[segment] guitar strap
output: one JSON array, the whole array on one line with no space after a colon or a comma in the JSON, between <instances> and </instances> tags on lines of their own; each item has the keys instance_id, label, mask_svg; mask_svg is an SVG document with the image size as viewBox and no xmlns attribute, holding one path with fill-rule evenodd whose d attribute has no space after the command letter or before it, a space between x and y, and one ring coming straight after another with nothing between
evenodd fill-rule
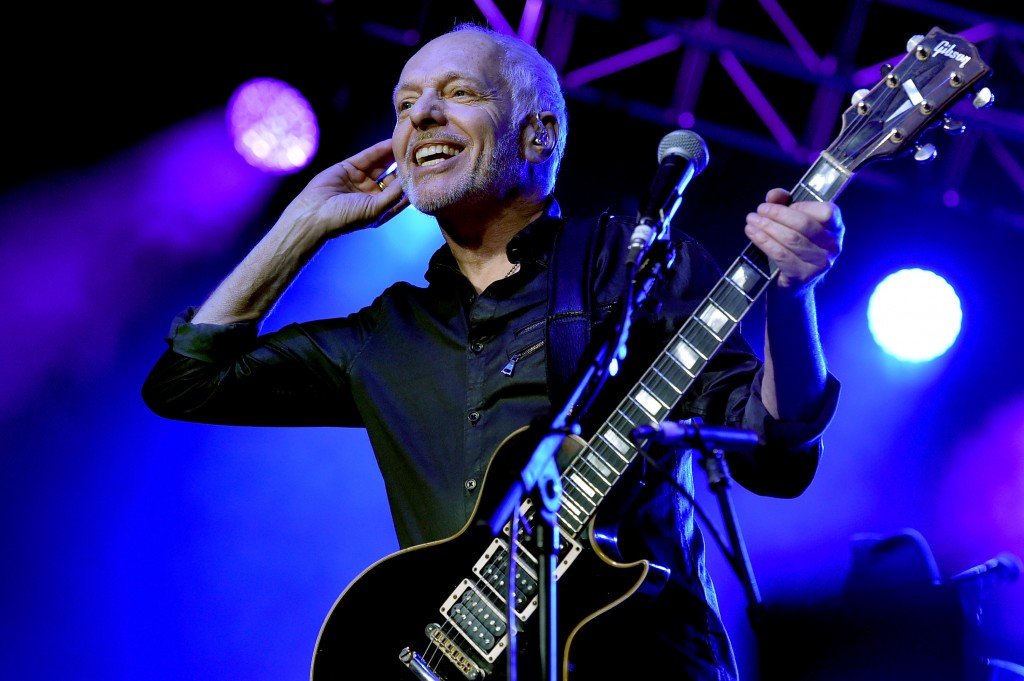
<instances>
[{"instance_id":1,"label":"guitar strap","mask_svg":"<svg viewBox=\"0 0 1024 681\"><path fill-rule=\"evenodd\" d=\"M598 218L570 218L564 222L555 237L548 275L547 360L549 393L555 406L563 405L577 387L574 383L581 360L590 342L592 319L591 298L593 251L598 240L594 235L604 229L609 215L606 211Z\"/></svg>"}]
</instances>

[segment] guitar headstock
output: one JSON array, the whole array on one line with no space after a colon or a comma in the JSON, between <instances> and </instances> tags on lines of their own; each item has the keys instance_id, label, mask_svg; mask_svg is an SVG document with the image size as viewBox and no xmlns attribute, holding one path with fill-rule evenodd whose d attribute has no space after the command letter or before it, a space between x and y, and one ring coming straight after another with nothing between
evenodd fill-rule
<instances>
[{"instance_id":1,"label":"guitar headstock","mask_svg":"<svg viewBox=\"0 0 1024 681\"><path fill-rule=\"evenodd\" d=\"M852 105L843 113L841 133L827 150L834 160L851 172L872 161L897 157L915 151L918 160L930 160L934 155L934 147L920 145L919 139L927 130L945 122L948 130L959 133L963 126L948 118L948 112L958 101L972 96L975 108L986 108L995 100L988 88L978 89L979 85L991 75L991 69L979 56L975 46L960 36L949 34L936 27L924 36L916 36L908 42L908 54L870 90L858 92Z\"/></svg>"}]
</instances>

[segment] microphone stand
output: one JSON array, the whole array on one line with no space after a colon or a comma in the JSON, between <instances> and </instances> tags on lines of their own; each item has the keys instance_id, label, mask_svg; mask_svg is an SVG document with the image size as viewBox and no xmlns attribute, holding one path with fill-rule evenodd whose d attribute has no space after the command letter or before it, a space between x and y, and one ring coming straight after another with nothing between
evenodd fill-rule
<instances>
[{"instance_id":1,"label":"microphone stand","mask_svg":"<svg viewBox=\"0 0 1024 681\"><path fill-rule=\"evenodd\" d=\"M626 264L636 270L630 281L629 295L625 296L619 322L606 342L597 352L564 406L555 416L521 472L519 480L513 482L507 494L490 518L489 526L494 536L499 536L507 522L516 514L527 495L536 502L538 522L526 531L534 537L538 571L538 596L540 681L556 681L560 653L557 649L557 616L555 571L560 540L557 517L561 504L562 489L556 456L569 433L578 434L582 431L579 419L596 397L607 376L617 373L617 362L625 358L630 325L634 310L644 302L653 284L674 261L675 250L667 239L667 220L661 225L660 238L637 255L632 249ZM507 597L509 646L508 651L509 681L518 681L515 609L515 587L517 522L513 522L510 538L509 593Z\"/></svg>"},{"instance_id":2,"label":"microphone stand","mask_svg":"<svg viewBox=\"0 0 1024 681\"><path fill-rule=\"evenodd\" d=\"M707 474L710 489L717 495L732 552L726 552L726 556L743 587L748 601L748 616L755 630L759 629L763 605L747 550L738 523L732 498L730 492L731 483L727 464L722 449L709 447L698 438L693 444L700 454L700 464Z\"/></svg>"}]
</instances>

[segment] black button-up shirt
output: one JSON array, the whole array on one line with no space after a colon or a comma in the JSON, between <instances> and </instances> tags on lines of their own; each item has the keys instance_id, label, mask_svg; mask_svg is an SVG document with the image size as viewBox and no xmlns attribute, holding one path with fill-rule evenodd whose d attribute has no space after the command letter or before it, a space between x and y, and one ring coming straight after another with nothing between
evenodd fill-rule
<instances>
[{"instance_id":1,"label":"black button-up shirt","mask_svg":"<svg viewBox=\"0 0 1024 681\"><path fill-rule=\"evenodd\" d=\"M557 202L547 214L515 236L508 247L510 258L522 265L519 273L495 282L479 295L459 270L447 246L432 255L423 288L400 282L389 287L367 307L344 317L292 324L261 336L255 323L224 326L190 323L192 308L175 319L168 340L170 348L155 366L144 387L145 401L159 414L175 419L236 425L365 427L382 472L401 547L451 537L470 519L491 457L506 437L551 410L544 344L549 265L554 234L562 223ZM774 426L774 439L787 449L805 452L804 470L792 484L768 467L759 471L767 484L747 474L745 462L734 463L734 475L757 492L789 496L806 486L817 460L817 440L832 414L835 400L816 423L774 425L757 398L760 362L736 332L679 404L677 414L766 432ZM657 316L635 322L630 345L647 345L628 355L619 385L647 369L643 362L663 345L720 276L717 266L692 238L680 238L676 263L655 289L663 302ZM592 289L595 338L626 289L622 264L631 231L632 221L612 219L598 237Z\"/></svg>"}]
</instances>

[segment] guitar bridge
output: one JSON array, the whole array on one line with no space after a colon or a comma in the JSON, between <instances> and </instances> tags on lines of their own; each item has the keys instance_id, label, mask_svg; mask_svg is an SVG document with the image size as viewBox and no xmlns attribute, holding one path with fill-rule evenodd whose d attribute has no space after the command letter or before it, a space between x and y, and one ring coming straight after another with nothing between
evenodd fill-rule
<instances>
[{"instance_id":1,"label":"guitar bridge","mask_svg":"<svg viewBox=\"0 0 1024 681\"><path fill-rule=\"evenodd\" d=\"M471 659L460 647L457 643L446 634L438 624L432 623L426 626L425 632L432 644L436 646L463 676L470 681L478 681L486 677L486 672ZM423 678L433 680L438 678L427 668L426 672L431 675ZM420 665L426 666L419 655L415 653L415 658L419 658Z\"/></svg>"}]
</instances>

